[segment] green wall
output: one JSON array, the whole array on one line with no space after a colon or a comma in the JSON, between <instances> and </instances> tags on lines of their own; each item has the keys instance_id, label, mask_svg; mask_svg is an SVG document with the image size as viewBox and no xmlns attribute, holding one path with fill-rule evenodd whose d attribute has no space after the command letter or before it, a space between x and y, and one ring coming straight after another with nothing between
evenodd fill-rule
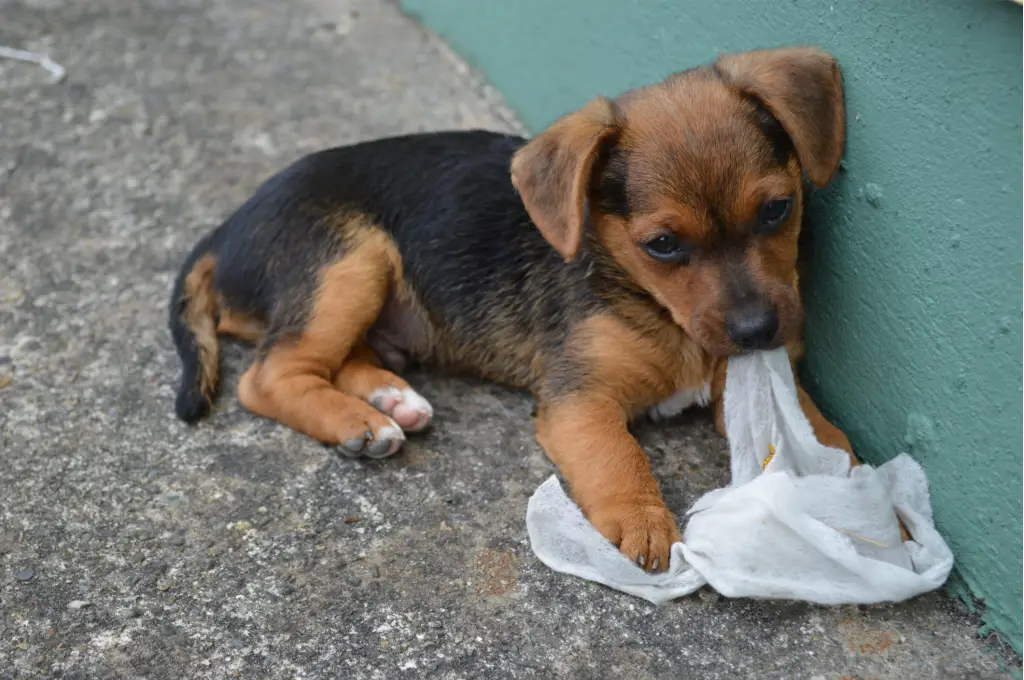
<instances>
[{"instance_id":1,"label":"green wall","mask_svg":"<svg viewBox=\"0 0 1024 680\"><path fill-rule=\"evenodd\" d=\"M955 551L960 576L986 605L985 621L1021 652L1022 554L1022 163L1022 9L1002 0L901 0L404 0L406 9L443 37L499 89L533 132L597 94L612 95L712 59L720 52L793 44L818 44L836 55L843 69L849 118L844 174L811 202L816 227L809 292L807 383L825 411L843 426L864 458L876 463L909 449L929 472L937 523Z\"/></svg>"}]
</instances>

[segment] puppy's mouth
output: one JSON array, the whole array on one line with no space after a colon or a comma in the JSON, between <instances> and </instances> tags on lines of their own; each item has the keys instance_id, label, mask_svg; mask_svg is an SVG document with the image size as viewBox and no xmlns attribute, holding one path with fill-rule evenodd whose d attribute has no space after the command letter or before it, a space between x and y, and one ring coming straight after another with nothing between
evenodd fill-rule
<instances>
[{"instance_id":1,"label":"puppy's mouth","mask_svg":"<svg viewBox=\"0 0 1024 680\"><path fill-rule=\"evenodd\" d=\"M708 342L700 340L697 341L707 353L713 356L724 359L732 357L747 355L760 351L769 351L785 345L785 342L781 338L776 341L754 347L744 347L727 340L712 341Z\"/></svg>"},{"instance_id":2,"label":"puppy's mouth","mask_svg":"<svg viewBox=\"0 0 1024 680\"><path fill-rule=\"evenodd\" d=\"M746 355L761 351L770 351L776 349L785 345L785 343L781 338L768 343L758 345L754 347L744 347L736 345L733 345L727 355L728 356L739 356Z\"/></svg>"}]
</instances>

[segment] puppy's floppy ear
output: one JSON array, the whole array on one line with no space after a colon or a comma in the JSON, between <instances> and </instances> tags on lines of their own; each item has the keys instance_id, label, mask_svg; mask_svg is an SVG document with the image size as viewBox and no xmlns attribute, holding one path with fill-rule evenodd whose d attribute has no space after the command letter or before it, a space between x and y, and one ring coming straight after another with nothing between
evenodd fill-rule
<instances>
[{"instance_id":1,"label":"puppy's floppy ear","mask_svg":"<svg viewBox=\"0 0 1024 680\"><path fill-rule=\"evenodd\" d=\"M578 111L561 118L515 153L511 163L512 183L520 195L527 211L545 238L566 261L572 260L580 249L588 210L587 200L595 162L599 155L603 144L618 132L620 122L617 108L612 101L599 96Z\"/></svg>"},{"instance_id":2,"label":"puppy's floppy ear","mask_svg":"<svg viewBox=\"0 0 1024 680\"><path fill-rule=\"evenodd\" d=\"M798 159L809 180L818 188L827 185L837 170L841 159L845 137L845 116L841 75L834 57L816 48L798 47L755 51L721 56L714 65L725 81L745 95L755 97L775 116L792 140Z\"/></svg>"}]
</instances>

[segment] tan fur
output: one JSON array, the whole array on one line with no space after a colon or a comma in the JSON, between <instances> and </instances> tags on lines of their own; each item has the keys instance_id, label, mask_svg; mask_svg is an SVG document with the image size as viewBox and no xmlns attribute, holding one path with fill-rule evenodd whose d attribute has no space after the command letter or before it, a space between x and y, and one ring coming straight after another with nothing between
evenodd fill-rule
<instances>
[{"instance_id":1,"label":"tan fur","mask_svg":"<svg viewBox=\"0 0 1024 680\"><path fill-rule=\"evenodd\" d=\"M626 314L633 313L633 327L628 326L619 318L610 315L593 317L583 322L574 330L566 350L589 366L588 379L584 389L587 394L595 393L612 400L630 418L681 389L698 388L708 379L710 367L705 354L700 347L674 324L650 315L637 305L630 309L624 303L618 311Z\"/></svg>"},{"instance_id":2,"label":"tan fur","mask_svg":"<svg viewBox=\"0 0 1024 680\"><path fill-rule=\"evenodd\" d=\"M221 302L219 306L220 314L216 329L217 334L228 335L247 342L256 343L261 340L265 332L265 325L258 320L230 310Z\"/></svg>"},{"instance_id":3,"label":"tan fur","mask_svg":"<svg viewBox=\"0 0 1024 680\"><path fill-rule=\"evenodd\" d=\"M200 374L200 392L208 398L212 398L217 389L219 374L219 345L216 335L215 319L217 312L217 300L214 291L214 279L217 259L211 255L206 255L198 260L184 281L183 295L187 301L184 308L185 324L195 336L199 352L199 362L203 369Z\"/></svg>"},{"instance_id":4,"label":"tan fur","mask_svg":"<svg viewBox=\"0 0 1024 680\"><path fill-rule=\"evenodd\" d=\"M380 367L379 359L365 342L360 341L353 349L337 374L334 379L334 385L344 393L362 400L368 400L375 391L382 388L391 387L402 390L411 388L407 382L395 374Z\"/></svg>"}]
</instances>

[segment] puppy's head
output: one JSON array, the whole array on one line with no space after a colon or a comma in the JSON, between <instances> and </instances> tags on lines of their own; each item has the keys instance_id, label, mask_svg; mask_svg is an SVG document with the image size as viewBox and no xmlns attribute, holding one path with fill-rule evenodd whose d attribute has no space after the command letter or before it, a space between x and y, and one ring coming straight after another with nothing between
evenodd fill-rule
<instances>
[{"instance_id":1,"label":"puppy's head","mask_svg":"<svg viewBox=\"0 0 1024 680\"><path fill-rule=\"evenodd\" d=\"M600 98L556 122L517 152L512 163L512 179L533 221L555 249L568 261L577 255L588 227L629 277L668 310L677 324L713 355L725 356L756 349L767 349L798 339L802 322L802 308L797 290L797 245L803 205L802 176L818 187L826 185L838 169L844 142L844 114L841 77L833 57L813 48L788 48L722 56L713 65L676 74L661 83L624 94L615 101Z\"/></svg>"}]
</instances>

